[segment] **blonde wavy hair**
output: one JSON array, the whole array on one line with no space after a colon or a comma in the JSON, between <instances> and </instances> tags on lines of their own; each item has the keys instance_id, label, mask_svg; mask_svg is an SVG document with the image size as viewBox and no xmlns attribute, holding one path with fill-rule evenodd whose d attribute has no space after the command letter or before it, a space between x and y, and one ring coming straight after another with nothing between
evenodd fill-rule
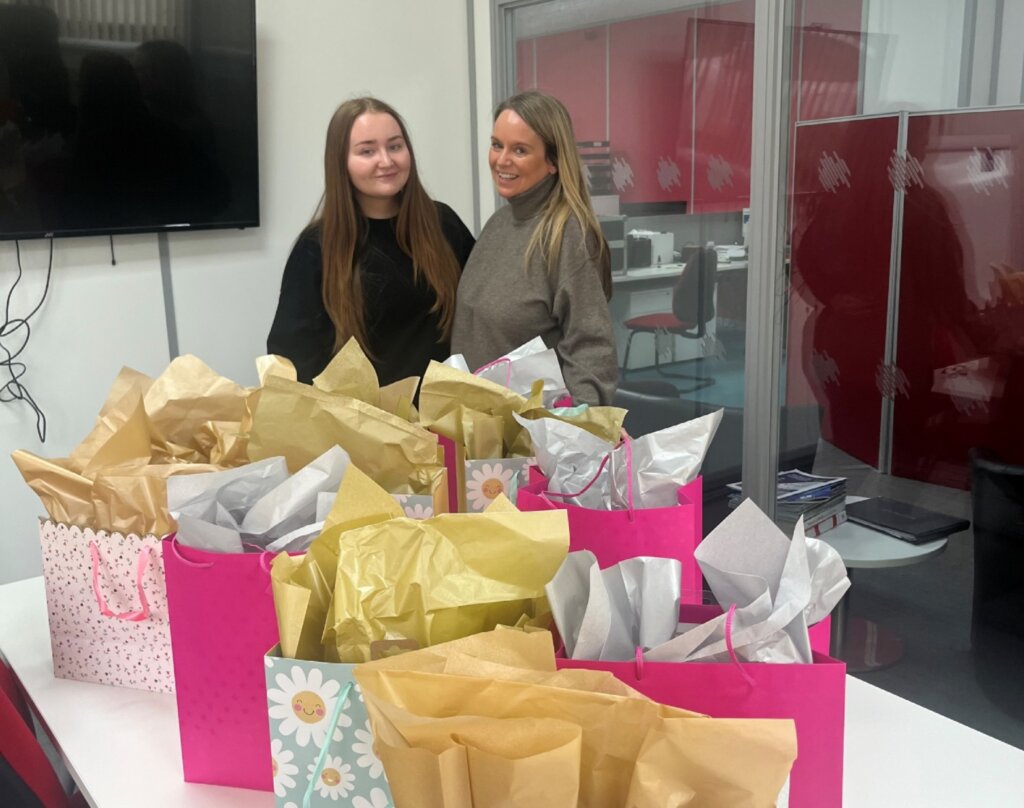
<instances>
[{"instance_id":1,"label":"blonde wavy hair","mask_svg":"<svg viewBox=\"0 0 1024 808\"><path fill-rule=\"evenodd\" d=\"M582 248L588 258L597 262L600 269L600 279L606 298L610 300L612 289L608 247L592 209L590 196L582 168L571 118L565 106L556 98L540 91L530 90L512 96L499 104L494 113L494 121L506 110L514 111L538 136L544 144L546 157L556 168L556 184L544 207L541 218L528 243L526 253L527 264L535 253L539 252L548 270L552 272L559 262L566 224L571 217L577 219L583 233Z\"/></svg>"}]
</instances>

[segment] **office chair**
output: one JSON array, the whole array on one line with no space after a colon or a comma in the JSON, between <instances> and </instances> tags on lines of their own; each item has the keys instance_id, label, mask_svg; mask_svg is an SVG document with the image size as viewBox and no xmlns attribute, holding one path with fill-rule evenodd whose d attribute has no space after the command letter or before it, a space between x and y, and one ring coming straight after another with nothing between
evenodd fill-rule
<instances>
[{"instance_id":1,"label":"office chair","mask_svg":"<svg viewBox=\"0 0 1024 808\"><path fill-rule=\"evenodd\" d=\"M1024 580L1020 577L1024 563L1024 466L1003 463L992 451L973 449L970 453L972 518L974 542L974 563L971 626L971 646L975 675L980 688L999 709L1018 720L1024 720L1024 693L1019 686L1019 672L1024 666Z\"/></svg>"},{"instance_id":2,"label":"office chair","mask_svg":"<svg viewBox=\"0 0 1024 808\"><path fill-rule=\"evenodd\" d=\"M0 659L0 804L7 808L87 808L87 803L80 793L68 798L32 727L30 713L22 698L13 675L5 663Z\"/></svg>"},{"instance_id":3,"label":"office chair","mask_svg":"<svg viewBox=\"0 0 1024 808\"><path fill-rule=\"evenodd\" d=\"M1020 575L1024 565L1024 466L1004 464L990 451L975 449L970 453L972 518L974 539L974 584L972 614L972 630L984 627L1024 637L1024 581Z\"/></svg>"},{"instance_id":4,"label":"office chair","mask_svg":"<svg viewBox=\"0 0 1024 808\"><path fill-rule=\"evenodd\" d=\"M694 386L677 391L681 393L688 393L714 384L714 379L709 377L669 372L661 368L657 345L657 333L664 332L688 339L700 340L707 334L706 326L715 315L714 296L717 268L717 254L713 248L703 248L696 251L687 262L673 290L672 303L672 312L649 314L628 319L623 323L629 334L621 374L625 378L632 341L637 333L649 333L655 337L655 370L662 375L693 380L697 382Z\"/></svg>"}]
</instances>

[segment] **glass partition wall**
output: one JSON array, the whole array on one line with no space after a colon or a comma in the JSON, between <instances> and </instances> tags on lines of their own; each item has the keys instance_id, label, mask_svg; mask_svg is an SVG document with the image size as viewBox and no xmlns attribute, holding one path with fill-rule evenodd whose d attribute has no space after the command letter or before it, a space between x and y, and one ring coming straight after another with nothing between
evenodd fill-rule
<instances>
[{"instance_id":1,"label":"glass partition wall","mask_svg":"<svg viewBox=\"0 0 1024 808\"><path fill-rule=\"evenodd\" d=\"M754 40L754 0L696 4L681 2L593 3L555 0L541 3L498 3L500 59L494 100L517 91L538 88L563 100L572 117L594 204L613 255L613 295L610 305L621 371L617 403L629 410L626 429L636 437L723 407L723 421L704 467L705 531L728 514L727 484L741 480L745 361L748 216L749 212ZM813 459L813 438L802 461L808 470Z\"/></svg>"},{"instance_id":2,"label":"glass partition wall","mask_svg":"<svg viewBox=\"0 0 1024 808\"><path fill-rule=\"evenodd\" d=\"M726 415L705 466L705 533L729 513L726 484L743 478L744 491L789 530L793 510L775 506L775 474L792 468L846 479L846 498L812 531L843 553L853 581L833 642L854 675L1019 747L1024 742L1024 429L1024 149L1024 0L732 0L728 2L561 0L493 2L495 101L517 90L539 87L563 99L573 117L594 199L615 258L613 310L621 369L619 403L630 409L629 429L636 436L723 406ZM970 528L924 544L907 542L845 519L854 500L877 497L970 521ZM706 287L686 281L703 249Z\"/></svg>"},{"instance_id":3,"label":"glass partition wall","mask_svg":"<svg viewBox=\"0 0 1024 808\"><path fill-rule=\"evenodd\" d=\"M844 110L834 106L812 117L797 103L791 133L786 232L789 260L779 272L785 312L781 409L816 405L821 411L821 437L813 471L847 478L848 497L884 498L873 514L846 504L846 516L888 519L908 505L964 520L972 526L917 545L850 521L821 535L847 553L852 582L840 639L850 669L867 680L1017 746L1024 745L1024 694L1019 684L1024 668L1024 454L1022 353L1024 349L1024 92L1024 2L990 4L949 0L865 0L861 19L843 19L841 32L808 27L801 19L813 2L792 2L794 51L791 95L802 96L827 36L840 36L860 67ZM871 542L870 550L852 550L854 542ZM923 515L908 530L924 530Z\"/></svg>"}]
</instances>

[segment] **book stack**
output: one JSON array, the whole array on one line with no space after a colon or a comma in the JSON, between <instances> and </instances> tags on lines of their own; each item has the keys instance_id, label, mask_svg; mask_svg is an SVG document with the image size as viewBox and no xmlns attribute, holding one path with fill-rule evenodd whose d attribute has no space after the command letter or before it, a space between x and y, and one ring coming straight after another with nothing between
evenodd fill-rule
<instances>
[{"instance_id":1,"label":"book stack","mask_svg":"<svg viewBox=\"0 0 1024 808\"><path fill-rule=\"evenodd\" d=\"M847 521L845 501L846 495L846 478L817 476L796 469L778 472L776 521L781 529L791 533L800 517L804 519L805 536L816 537ZM729 499L729 507L736 507L742 499L742 487L739 482L727 486L734 492Z\"/></svg>"}]
</instances>

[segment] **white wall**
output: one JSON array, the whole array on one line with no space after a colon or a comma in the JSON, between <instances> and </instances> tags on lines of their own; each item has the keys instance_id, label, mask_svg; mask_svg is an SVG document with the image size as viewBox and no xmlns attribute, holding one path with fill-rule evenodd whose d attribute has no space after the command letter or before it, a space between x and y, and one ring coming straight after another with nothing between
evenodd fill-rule
<instances>
[{"instance_id":1,"label":"white wall","mask_svg":"<svg viewBox=\"0 0 1024 808\"><path fill-rule=\"evenodd\" d=\"M295 236L312 214L323 187L323 141L328 119L340 100L363 93L375 94L398 108L409 125L424 183L432 195L449 203L471 227L473 222L471 161L480 150L471 141L466 0L384 0L363 4L323 0L257 0L262 227L253 230L171 234L169 243L180 351L196 354L219 372L247 385L255 382L254 358L265 351L265 338L275 308L281 270ZM34 415L21 403L0 403L0 584L40 573L36 521L42 508L7 457L20 447L48 457L64 456L87 434L119 368L126 364L155 376L169 360L156 236L115 238L117 266L110 266L106 238L57 240L52 284L47 303L37 316L24 358L30 369L23 381L49 416L49 433L45 446L36 439ZM35 242L22 245L26 275L14 299L13 314L26 314L43 290L47 244ZM16 273L13 243L0 243L0 289L5 294ZM477 15L487 21L487 4L477 2Z\"/></svg>"},{"instance_id":2,"label":"white wall","mask_svg":"<svg viewBox=\"0 0 1024 808\"><path fill-rule=\"evenodd\" d=\"M868 52L865 66L864 113L871 114L903 109L948 109L957 107L960 85L962 44L964 23L964 0L865 0L867 7Z\"/></svg>"},{"instance_id":3,"label":"white wall","mask_svg":"<svg viewBox=\"0 0 1024 808\"><path fill-rule=\"evenodd\" d=\"M1024 2L1020 0L1009 0L1003 7L1002 31L997 72L997 87L995 103L999 105L1014 105L1024 103Z\"/></svg>"},{"instance_id":4,"label":"white wall","mask_svg":"<svg viewBox=\"0 0 1024 808\"><path fill-rule=\"evenodd\" d=\"M477 112L476 121L476 141L473 145L477 161L478 195L480 202L480 222L482 226L497 208L497 199L487 159L488 146L492 129L493 108L503 99L494 98L493 87L492 21L490 14L490 0L474 0L474 46Z\"/></svg>"},{"instance_id":5,"label":"white wall","mask_svg":"<svg viewBox=\"0 0 1024 808\"><path fill-rule=\"evenodd\" d=\"M117 265L111 267L109 241L100 238L56 240L51 285L45 304L32 320L31 338L21 358L29 368L22 381L48 418L47 443L39 443L34 414L25 403L0 403L0 583L38 574L40 568L37 517L43 513L39 501L26 485L8 455L19 447L47 457L65 456L91 429L109 386L123 364L148 373L158 373L169 360L156 240L150 236L134 236L115 239ZM25 274L12 301L11 316L24 316L37 304L44 287L49 243L22 242L22 262ZM0 289L5 297L17 274L14 242L0 243ZM13 339L5 339L5 345L12 346Z\"/></svg>"}]
</instances>

